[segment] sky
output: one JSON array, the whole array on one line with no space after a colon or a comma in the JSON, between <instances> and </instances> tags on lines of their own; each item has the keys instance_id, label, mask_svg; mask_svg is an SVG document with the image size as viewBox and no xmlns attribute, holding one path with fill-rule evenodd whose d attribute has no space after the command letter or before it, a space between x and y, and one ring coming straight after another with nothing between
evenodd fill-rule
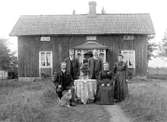
<instances>
[{"instance_id":1,"label":"sky","mask_svg":"<svg viewBox=\"0 0 167 122\"><path fill-rule=\"evenodd\" d=\"M9 34L16 22L20 16L21 15L32 15L59 14L72 14L72 11L75 10L77 15L78 14L84 14L88 13L88 2L91 0L0 0L0 38L7 38L8 40L8 44L9 48L13 51L17 51L17 38L15 37L9 37ZM167 28L167 1L165 0L94 0L97 4L97 13L100 13L103 7L104 7L106 13L150 13L154 26L156 34L154 39L151 41L158 43L162 40L164 33Z\"/></svg>"}]
</instances>

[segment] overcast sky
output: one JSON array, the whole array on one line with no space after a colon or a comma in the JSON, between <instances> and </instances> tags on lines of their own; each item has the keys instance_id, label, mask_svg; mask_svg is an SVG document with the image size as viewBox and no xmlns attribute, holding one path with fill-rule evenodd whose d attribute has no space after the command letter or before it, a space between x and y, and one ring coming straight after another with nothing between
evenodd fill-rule
<instances>
[{"instance_id":1,"label":"overcast sky","mask_svg":"<svg viewBox=\"0 0 167 122\"><path fill-rule=\"evenodd\" d=\"M9 37L9 34L14 25L18 19L20 15L29 15L50 14L72 14L73 9L77 10L76 11L76 14L83 14L88 13L88 2L91 0L1 0L0 3L0 17L1 15L0 24L0 38L8 38L10 43L9 42L9 47L13 50L17 50L17 43L16 38L12 37ZM100 13L103 6L107 14L108 13L150 13L154 26L156 33L155 39L154 40L158 42L163 38L164 32L167 27L167 4L166 0L95 0L97 3L97 12Z\"/></svg>"}]
</instances>

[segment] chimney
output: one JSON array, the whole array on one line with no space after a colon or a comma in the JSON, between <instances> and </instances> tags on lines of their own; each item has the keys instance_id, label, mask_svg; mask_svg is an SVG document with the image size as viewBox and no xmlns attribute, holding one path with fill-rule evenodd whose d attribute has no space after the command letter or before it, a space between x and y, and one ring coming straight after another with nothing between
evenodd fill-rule
<instances>
[{"instance_id":1,"label":"chimney","mask_svg":"<svg viewBox=\"0 0 167 122\"><path fill-rule=\"evenodd\" d=\"M90 1L89 4L89 15L91 16L95 16L96 14L96 2L94 1Z\"/></svg>"},{"instance_id":2,"label":"chimney","mask_svg":"<svg viewBox=\"0 0 167 122\"><path fill-rule=\"evenodd\" d=\"M72 14L75 15L76 13L76 11L74 9Z\"/></svg>"},{"instance_id":3,"label":"chimney","mask_svg":"<svg viewBox=\"0 0 167 122\"><path fill-rule=\"evenodd\" d=\"M104 7L103 7L101 11L101 14L105 14L106 13Z\"/></svg>"}]
</instances>

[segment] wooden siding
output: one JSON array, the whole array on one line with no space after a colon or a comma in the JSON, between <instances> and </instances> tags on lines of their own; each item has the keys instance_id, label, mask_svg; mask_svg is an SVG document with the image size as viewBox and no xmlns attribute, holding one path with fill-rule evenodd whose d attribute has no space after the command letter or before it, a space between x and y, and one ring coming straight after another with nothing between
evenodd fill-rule
<instances>
[{"instance_id":1,"label":"wooden siding","mask_svg":"<svg viewBox=\"0 0 167 122\"><path fill-rule=\"evenodd\" d=\"M60 62L64 60L68 55L68 50L73 47L77 45L81 44L87 41L86 38L86 34L84 37L83 35L77 36L55 36L51 35L51 41L47 42L41 42L40 40L40 36L26 36L18 37L18 45L19 71L19 77L38 77L39 75L39 51L53 51L53 71L57 71L60 67L59 66ZM102 44L109 46L109 48L107 51L107 60L113 67L113 65L117 60L117 56L120 50L123 49L134 49L136 54L136 74L139 75L145 75L147 70L147 55L146 36L142 35L137 35L134 40L123 40L123 35L100 35L102 36L97 36L97 40L96 41Z\"/></svg>"}]
</instances>

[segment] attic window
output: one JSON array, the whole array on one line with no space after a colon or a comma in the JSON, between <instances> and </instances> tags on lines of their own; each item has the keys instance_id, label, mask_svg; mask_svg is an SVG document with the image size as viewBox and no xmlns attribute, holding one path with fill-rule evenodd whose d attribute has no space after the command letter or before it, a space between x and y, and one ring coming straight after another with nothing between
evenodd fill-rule
<instances>
[{"instance_id":1,"label":"attic window","mask_svg":"<svg viewBox=\"0 0 167 122\"><path fill-rule=\"evenodd\" d=\"M86 40L96 40L96 36L88 36L87 35Z\"/></svg>"},{"instance_id":2,"label":"attic window","mask_svg":"<svg viewBox=\"0 0 167 122\"><path fill-rule=\"evenodd\" d=\"M50 41L50 37L46 36L42 36L40 39L40 41Z\"/></svg>"},{"instance_id":3,"label":"attic window","mask_svg":"<svg viewBox=\"0 0 167 122\"><path fill-rule=\"evenodd\" d=\"M134 36L132 35L124 35L123 38L123 40L134 40Z\"/></svg>"}]
</instances>

